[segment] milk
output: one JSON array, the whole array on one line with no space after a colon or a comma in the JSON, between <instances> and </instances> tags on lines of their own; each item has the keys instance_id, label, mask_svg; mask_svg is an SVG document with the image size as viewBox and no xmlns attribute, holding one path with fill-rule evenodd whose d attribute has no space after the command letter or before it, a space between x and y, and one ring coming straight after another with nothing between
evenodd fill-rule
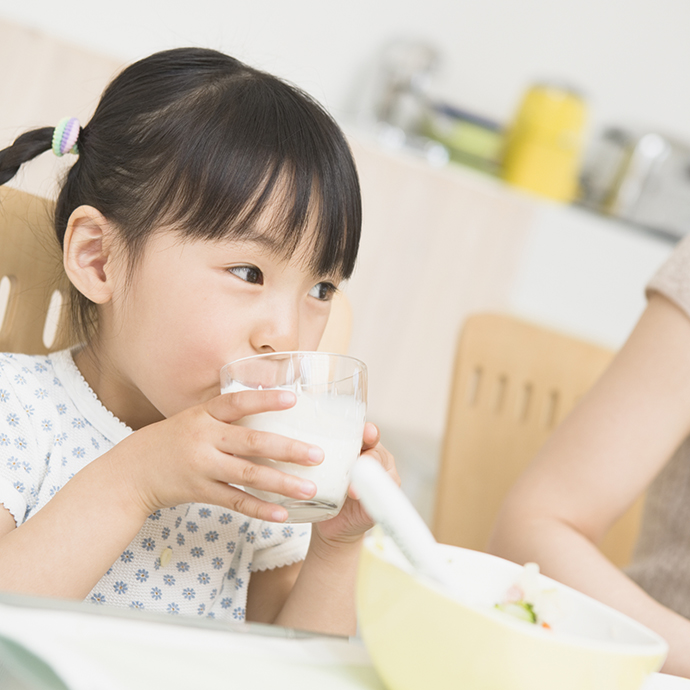
<instances>
[{"instance_id":1,"label":"milk","mask_svg":"<svg viewBox=\"0 0 690 690\"><path fill-rule=\"evenodd\" d=\"M366 404L353 395L315 394L306 392L298 386L283 386L280 390L290 390L296 394L296 404L291 408L279 411L271 411L245 417L233 423L255 430L269 432L295 439L320 447L324 452L324 459L321 464L309 467L292 463L278 462L268 458L251 458L254 462L276 468L286 473L312 481L316 484L317 492L313 498L305 500L293 499L281 495L245 487L246 491L259 498L285 507L289 514L287 522L313 522L327 519L338 514L345 500L350 480L350 471L361 450L366 408ZM237 382L233 382L222 389L223 394L248 389Z\"/></svg>"}]
</instances>

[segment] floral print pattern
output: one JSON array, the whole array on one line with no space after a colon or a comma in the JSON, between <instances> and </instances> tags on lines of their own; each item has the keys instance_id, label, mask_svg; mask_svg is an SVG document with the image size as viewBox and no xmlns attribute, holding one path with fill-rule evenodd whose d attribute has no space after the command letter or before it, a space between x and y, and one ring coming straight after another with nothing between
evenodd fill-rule
<instances>
[{"instance_id":1,"label":"floral print pattern","mask_svg":"<svg viewBox=\"0 0 690 690\"><path fill-rule=\"evenodd\" d=\"M151 513L138 534L86 597L92 603L185 615L202 616L235 621L245 620L247 589L252 571L285 565L304 559L310 536L310 525L283 526L251 519L216 505L184 504ZM0 354L0 501L20 525L42 507L82 468L109 449L131 432L102 406L76 369L70 353L65 351L48 356ZM160 561L162 550L172 548L172 557Z\"/></svg>"}]
</instances>

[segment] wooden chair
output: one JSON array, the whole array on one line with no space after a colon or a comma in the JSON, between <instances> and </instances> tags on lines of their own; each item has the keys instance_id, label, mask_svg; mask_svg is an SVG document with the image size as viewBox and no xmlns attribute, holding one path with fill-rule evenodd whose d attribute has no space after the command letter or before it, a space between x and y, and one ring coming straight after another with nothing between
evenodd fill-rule
<instances>
[{"instance_id":1,"label":"wooden chair","mask_svg":"<svg viewBox=\"0 0 690 690\"><path fill-rule=\"evenodd\" d=\"M69 283L62 267L61 252L52 227L52 202L8 187L0 187L0 351L39 354L67 346L67 303L69 291Z\"/></svg>"},{"instance_id":2,"label":"wooden chair","mask_svg":"<svg viewBox=\"0 0 690 690\"><path fill-rule=\"evenodd\" d=\"M533 325L509 316L479 313L467 319L459 341L437 490L433 530L438 541L479 550L485 549L501 504L509 489L554 428L601 374L614 354L607 349ZM638 530L642 503L641 499L613 527L599 547L616 565L623 566L629 561Z\"/></svg>"},{"instance_id":3,"label":"wooden chair","mask_svg":"<svg viewBox=\"0 0 690 690\"><path fill-rule=\"evenodd\" d=\"M70 344L67 306L70 286L63 269L61 252L52 227L52 202L8 187L0 187L0 351L39 354L66 347ZM319 347L323 351L347 353L352 329L352 309L346 296L339 292L334 299L330 317Z\"/></svg>"}]
</instances>

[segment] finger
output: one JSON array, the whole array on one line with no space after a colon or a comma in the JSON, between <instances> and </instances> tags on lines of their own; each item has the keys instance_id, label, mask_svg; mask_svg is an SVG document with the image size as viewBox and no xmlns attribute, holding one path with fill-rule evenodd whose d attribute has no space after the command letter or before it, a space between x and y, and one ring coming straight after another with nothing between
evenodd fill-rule
<instances>
[{"instance_id":1,"label":"finger","mask_svg":"<svg viewBox=\"0 0 690 690\"><path fill-rule=\"evenodd\" d=\"M216 445L218 449L230 454L253 458L268 458L280 462L287 462L307 466L319 465L324 459L324 451L320 447L310 444L275 433L253 429L237 425L222 424L218 425L220 436Z\"/></svg>"},{"instance_id":2,"label":"finger","mask_svg":"<svg viewBox=\"0 0 690 690\"><path fill-rule=\"evenodd\" d=\"M380 432L377 426L370 422L367 422L364 427L363 440L363 450L370 448L372 448L378 444L380 440Z\"/></svg>"},{"instance_id":3,"label":"finger","mask_svg":"<svg viewBox=\"0 0 690 690\"><path fill-rule=\"evenodd\" d=\"M316 492L316 485L312 481L288 474L275 468L259 464L247 459L227 454L219 454L213 473L213 479L218 482L252 488L302 500L312 498Z\"/></svg>"},{"instance_id":4,"label":"finger","mask_svg":"<svg viewBox=\"0 0 690 690\"><path fill-rule=\"evenodd\" d=\"M291 408L296 402L296 397L294 393L284 390L246 390L223 394L208 401L205 406L209 414L218 420L228 423L236 421L243 417L268 411L277 411Z\"/></svg>"},{"instance_id":5,"label":"finger","mask_svg":"<svg viewBox=\"0 0 690 690\"><path fill-rule=\"evenodd\" d=\"M288 516L288 511L283 507L257 498L237 487L220 482L209 488L205 502L214 505L219 505L252 518L276 522L284 522Z\"/></svg>"}]
</instances>

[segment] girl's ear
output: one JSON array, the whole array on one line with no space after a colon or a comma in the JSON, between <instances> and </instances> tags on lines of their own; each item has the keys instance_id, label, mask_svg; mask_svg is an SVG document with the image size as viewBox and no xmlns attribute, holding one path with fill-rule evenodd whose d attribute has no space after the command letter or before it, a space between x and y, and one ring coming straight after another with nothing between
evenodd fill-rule
<instances>
[{"instance_id":1,"label":"girl's ear","mask_svg":"<svg viewBox=\"0 0 690 690\"><path fill-rule=\"evenodd\" d=\"M64 238L63 248L64 266L69 279L80 292L94 303L101 304L109 302L113 296L115 275L114 248L115 233L113 227L101 213L93 207L84 205L75 209L70 216Z\"/></svg>"}]
</instances>

